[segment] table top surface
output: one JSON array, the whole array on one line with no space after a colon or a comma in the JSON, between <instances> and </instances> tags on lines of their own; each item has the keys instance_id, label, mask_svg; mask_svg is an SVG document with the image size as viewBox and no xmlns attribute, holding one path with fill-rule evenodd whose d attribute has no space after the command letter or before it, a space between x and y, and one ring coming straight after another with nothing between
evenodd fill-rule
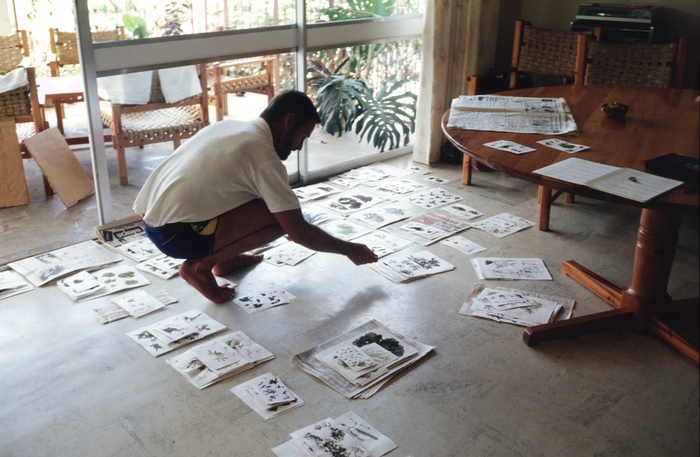
<instances>
[{"instance_id":1,"label":"table top surface","mask_svg":"<svg viewBox=\"0 0 700 457\"><path fill-rule=\"evenodd\" d=\"M615 166L645 171L645 161L672 152L695 158L700 158L700 103L696 100L700 92L691 90L606 86L577 86L568 85L515 90L499 93L499 95L546 98L565 98L581 133L576 136L556 136L564 140L591 148L573 155L535 143L539 140L556 137L548 135L464 130L445 127L449 112L443 118L443 130L449 140L460 150L480 162L512 176L555 189L598 199L636 206L655 207L674 205L697 207L700 200L697 184L687 183L643 204L581 186L533 174L534 170L572 157ZM487 147L483 144L498 140L509 140L538 150L519 155ZM629 105L629 111L623 120L609 119L600 109L602 104L615 102Z\"/></svg>"},{"instance_id":2,"label":"table top surface","mask_svg":"<svg viewBox=\"0 0 700 457\"><path fill-rule=\"evenodd\" d=\"M82 76L78 75L74 75L70 76L44 77L36 77L38 93L41 94L48 95L83 94L83 83Z\"/></svg>"}]
</instances>

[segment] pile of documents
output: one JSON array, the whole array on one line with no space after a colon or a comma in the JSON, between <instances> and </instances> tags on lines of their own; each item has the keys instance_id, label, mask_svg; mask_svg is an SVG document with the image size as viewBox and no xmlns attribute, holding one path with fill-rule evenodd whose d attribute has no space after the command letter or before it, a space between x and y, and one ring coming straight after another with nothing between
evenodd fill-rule
<instances>
[{"instance_id":1,"label":"pile of documents","mask_svg":"<svg viewBox=\"0 0 700 457\"><path fill-rule=\"evenodd\" d=\"M258 344L241 331L236 331L191 348L182 354L166 360L168 364L181 374L192 384L198 388L202 389L224 379L229 378L274 358L274 355Z\"/></svg>"},{"instance_id":2,"label":"pile of documents","mask_svg":"<svg viewBox=\"0 0 700 457\"><path fill-rule=\"evenodd\" d=\"M296 298L293 294L283 289L275 289L263 292L257 292L239 296L233 299L234 303L235 303L249 314L253 314L275 306L289 304L292 299Z\"/></svg>"},{"instance_id":3,"label":"pile of documents","mask_svg":"<svg viewBox=\"0 0 700 457\"><path fill-rule=\"evenodd\" d=\"M408 339L373 320L363 325L292 357L292 362L303 370L319 379L348 398L368 398L375 393L398 372L402 371L429 353L433 347Z\"/></svg>"},{"instance_id":4,"label":"pile of documents","mask_svg":"<svg viewBox=\"0 0 700 457\"><path fill-rule=\"evenodd\" d=\"M0 299L5 298L25 292L29 291L35 288L29 283L19 274L13 271L8 270L6 271L0 272Z\"/></svg>"},{"instance_id":5,"label":"pile of documents","mask_svg":"<svg viewBox=\"0 0 700 457\"><path fill-rule=\"evenodd\" d=\"M478 283L465 301L459 312L460 314L478 317L524 326L531 326L545 324L558 320L570 319L576 301L568 299L512 289L498 287L494 288Z\"/></svg>"},{"instance_id":6,"label":"pile of documents","mask_svg":"<svg viewBox=\"0 0 700 457\"><path fill-rule=\"evenodd\" d=\"M122 296L113 298L108 305L101 306L93 309L93 314L101 324L106 324L131 316L136 318L179 301L167 291L162 290L152 295L142 290L136 290L128 293ZM153 300L157 300L157 305Z\"/></svg>"},{"instance_id":7,"label":"pile of documents","mask_svg":"<svg viewBox=\"0 0 700 457\"><path fill-rule=\"evenodd\" d=\"M552 280L551 276L542 260L538 258L486 258L480 257L470 259L479 280L496 280L500 279L511 280Z\"/></svg>"},{"instance_id":8,"label":"pile of documents","mask_svg":"<svg viewBox=\"0 0 700 457\"><path fill-rule=\"evenodd\" d=\"M400 253L371 265L370 267L391 281L397 283L406 283L432 275L455 269L453 265L443 260L426 250L414 253Z\"/></svg>"},{"instance_id":9,"label":"pile of documents","mask_svg":"<svg viewBox=\"0 0 700 457\"><path fill-rule=\"evenodd\" d=\"M193 309L128 333L126 334L151 354L156 357L190 343L225 329L227 327L197 309Z\"/></svg>"},{"instance_id":10,"label":"pile of documents","mask_svg":"<svg viewBox=\"0 0 700 457\"><path fill-rule=\"evenodd\" d=\"M176 259L163 254L161 254L135 265L137 269L147 272L166 280L171 278L179 274L179 268L185 259Z\"/></svg>"},{"instance_id":11,"label":"pile of documents","mask_svg":"<svg viewBox=\"0 0 700 457\"><path fill-rule=\"evenodd\" d=\"M8 264L8 266L23 276L36 287L38 287L81 270L96 269L121 261L121 256L113 254L93 241L87 241L17 261Z\"/></svg>"},{"instance_id":12,"label":"pile of documents","mask_svg":"<svg viewBox=\"0 0 700 457\"><path fill-rule=\"evenodd\" d=\"M288 411L304 405L304 401L299 397L278 378L270 373L267 373L258 377L234 387L231 391L262 417L267 420Z\"/></svg>"},{"instance_id":13,"label":"pile of documents","mask_svg":"<svg viewBox=\"0 0 700 457\"><path fill-rule=\"evenodd\" d=\"M423 245L428 245L453 235L470 227L469 223L449 218L432 212L428 212L420 215L414 216L404 221L382 229L389 233L403 237Z\"/></svg>"},{"instance_id":14,"label":"pile of documents","mask_svg":"<svg viewBox=\"0 0 700 457\"><path fill-rule=\"evenodd\" d=\"M292 440L274 448L271 450L279 457L313 457L328 456L379 457L399 447L394 442L353 412L349 412L335 419L329 418L291 433ZM347 452L341 453L341 449Z\"/></svg>"},{"instance_id":15,"label":"pile of documents","mask_svg":"<svg viewBox=\"0 0 700 457\"><path fill-rule=\"evenodd\" d=\"M123 290L134 288L150 284L150 282L133 267L128 265L121 265L109 268L92 273L84 271L60 280L57 283L58 288L69 296L74 300L79 301L97 298L103 296Z\"/></svg>"}]
</instances>

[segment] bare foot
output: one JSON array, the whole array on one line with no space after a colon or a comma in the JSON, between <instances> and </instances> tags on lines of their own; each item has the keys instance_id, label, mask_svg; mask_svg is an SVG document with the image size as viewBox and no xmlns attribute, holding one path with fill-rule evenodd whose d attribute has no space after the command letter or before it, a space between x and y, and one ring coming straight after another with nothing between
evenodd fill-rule
<instances>
[{"instance_id":1,"label":"bare foot","mask_svg":"<svg viewBox=\"0 0 700 457\"><path fill-rule=\"evenodd\" d=\"M198 268L197 261L193 260L187 260L181 264L179 271L180 276L208 299L217 303L221 303L232 300L235 293L235 289L223 286L219 286L214 276L211 271L202 271L202 269Z\"/></svg>"},{"instance_id":2,"label":"bare foot","mask_svg":"<svg viewBox=\"0 0 700 457\"><path fill-rule=\"evenodd\" d=\"M238 255L220 262L215 265L212 270L213 274L217 276L225 276L227 275L236 269L246 266L261 262L265 256L261 255L238 254Z\"/></svg>"}]
</instances>

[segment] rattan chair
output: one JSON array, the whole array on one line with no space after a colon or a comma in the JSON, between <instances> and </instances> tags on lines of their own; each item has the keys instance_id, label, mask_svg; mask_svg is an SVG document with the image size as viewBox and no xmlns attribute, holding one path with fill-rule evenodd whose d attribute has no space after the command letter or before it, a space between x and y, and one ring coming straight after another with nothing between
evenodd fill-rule
<instances>
[{"instance_id":1,"label":"rattan chair","mask_svg":"<svg viewBox=\"0 0 700 457\"><path fill-rule=\"evenodd\" d=\"M274 96L274 87L272 77L272 69L273 57L263 57L259 58L245 59L227 62L216 63L208 69L209 103L215 105L216 121L222 121L224 115L228 115L228 94L236 94L240 95L246 92L258 93L267 95L269 103Z\"/></svg>"},{"instance_id":2,"label":"rattan chair","mask_svg":"<svg viewBox=\"0 0 700 457\"><path fill-rule=\"evenodd\" d=\"M682 88L685 72L688 41L688 37L681 37L678 41L667 44L625 43L613 43L593 41L582 43L583 48L581 52L587 57L580 64L577 72L579 81L583 76L583 84L590 85L601 85L642 86L667 88L671 87ZM581 69L581 65L585 65L585 69Z\"/></svg>"},{"instance_id":3,"label":"rattan chair","mask_svg":"<svg viewBox=\"0 0 700 457\"><path fill-rule=\"evenodd\" d=\"M507 89L517 89L521 75L539 75L573 80L576 72L576 59L578 47L578 37L582 33L576 32L532 27L529 22L517 20L515 24L511 66L505 69L495 70L469 77L469 95L477 95L490 92L488 82L500 77L503 81L508 80Z\"/></svg>"},{"instance_id":4,"label":"rattan chair","mask_svg":"<svg viewBox=\"0 0 700 457\"><path fill-rule=\"evenodd\" d=\"M143 105L128 105L111 103L109 108L101 110L103 124L113 130L112 138L113 146L116 151L119 180L121 185L128 184L125 148L170 141L174 142L174 149L178 148L181 140L192 136L209 124L206 76L206 65L201 63L198 67L202 92L198 95L175 103L166 103L160 87L160 82L157 71L153 71L151 93L148 103Z\"/></svg>"},{"instance_id":5,"label":"rattan chair","mask_svg":"<svg viewBox=\"0 0 700 457\"><path fill-rule=\"evenodd\" d=\"M28 159L32 159L31 155L25 146L23 141L43 130L44 124L43 113L40 108L36 84L35 69L31 67L25 68L28 85L0 93L0 118L14 118L17 135L19 141L18 148L23 158ZM44 187L46 195L53 195L53 190L44 176Z\"/></svg>"},{"instance_id":6,"label":"rattan chair","mask_svg":"<svg viewBox=\"0 0 700 457\"><path fill-rule=\"evenodd\" d=\"M0 36L0 71L4 72L8 72L21 66L22 60L30 55L26 30L20 30L15 34L4 36Z\"/></svg>"},{"instance_id":7,"label":"rattan chair","mask_svg":"<svg viewBox=\"0 0 700 457\"><path fill-rule=\"evenodd\" d=\"M77 37L75 32L62 32L55 28L49 28L51 53L48 63L50 67L52 76L60 76L60 71L64 66L69 65L74 66L79 64L79 55L77 41ZM125 34L123 25L111 30L92 32L92 38L93 42L99 42L125 40Z\"/></svg>"}]
</instances>

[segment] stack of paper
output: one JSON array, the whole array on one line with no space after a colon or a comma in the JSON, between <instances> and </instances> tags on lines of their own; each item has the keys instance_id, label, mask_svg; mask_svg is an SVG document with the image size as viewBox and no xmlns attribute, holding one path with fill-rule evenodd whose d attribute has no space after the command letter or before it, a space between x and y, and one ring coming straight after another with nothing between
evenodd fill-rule
<instances>
[{"instance_id":1,"label":"stack of paper","mask_svg":"<svg viewBox=\"0 0 700 457\"><path fill-rule=\"evenodd\" d=\"M0 272L0 299L5 298L25 292L35 289L34 286L27 282L18 272L8 270L6 271Z\"/></svg>"},{"instance_id":2,"label":"stack of paper","mask_svg":"<svg viewBox=\"0 0 700 457\"><path fill-rule=\"evenodd\" d=\"M118 305L113 300L107 305L101 306L93 309L93 314L101 324L105 324L125 318L131 315L128 310ZM153 296L149 295L157 300L161 305L166 306L177 303L177 299L165 290L161 290ZM139 293L143 291L134 291Z\"/></svg>"},{"instance_id":3,"label":"stack of paper","mask_svg":"<svg viewBox=\"0 0 700 457\"><path fill-rule=\"evenodd\" d=\"M356 238L353 242L364 244L380 258L387 255L403 249L413 244L412 241L387 233L377 231L379 232L372 232L361 237Z\"/></svg>"},{"instance_id":4,"label":"stack of paper","mask_svg":"<svg viewBox=\"0 0 700 457\"><path fill-rule=\"evenodd\" d=\"M182 354L166 360L168 364L181 374L192 384L198 388L202 389L222 380L236 375L274 358L274 355L258 344L241 331L238 331L219 337L190 349Z\"/></svg>"},{"instance_id":5,"label":"stack of paper","mask_svg":"<svg viewBox=\"0 0 700 457\"><path fill-rule=\"evenodd\" d=\"M412 173L410 170L401 169L393 166L382 163L375 163L373 164L354 169L339 175L340 178L343 178L355 180L369 186L375 186L391 178L405 176Z\"/></svg>"},{"instance_id":6,"label":"stack of paper","mask_svg":"<svg viewBox=\"0 0 700 457\"><path fill-rule=\"evenodd\" d=\"M296 195L301 202L306 202L312 200L321 198L337 193L341 192L341 189L331 185L324 183L319 184L311 185L299 188L293 190Z\"/></svg>"},{"instance_id":7,"label":"stack of paper","mask_svg":"<svg viewBox=\"0 0 700 457\"><path fill-rule=\"evenodd\" d=\"M272 307L288 304L292 299L296 298L294 295L282 289L274 289L269 291L254 293L234 298L233 301L242 308L249 314L259 312Z\"/></svg>"},{"instance_id":8,"label":"stack of paper","mask_svg":"<svg viewBox=\"0 0 700 457\"><path fill-rule=\"evenodd\" d=\"M472 227L485 231L497 237L501 238L535 225L534 223L525 219L506 213L502 213L497 215L471 224Z\"/></svg>"},{"instance_id":9,"label":"stack of paper","mask_svg":"<svg viewBox=\"0 0 700 457\"><path fill-rule=\"evenodd\" d=\"M157 256L136 265L138 269L155 275L166 280L171 278L179 274L179 267L186 259L178 259L170 257L164 254L161 254Z\"/></svg>"},{"instance_id":10,"label":"stack of paper","mask_svg":"<svg viewBox=\"0 0 700 457\"><path fill-rule=\"evenodd\" d=\"M473 258L471 261L478 278L482 280L502 279L517 280L552 280L551 276L542 260L538 258Z\"/></svg>"},{"instance_id":11,"label":"stack of paper","mask_svg":"<svg viewBox=\"0 0 700 457\"><path fill-rule=\"evenodd\" d=\"M290 434L293 439L271 450L279 457L317 457L321 456L338 457L342 456L363 457L381 457L399 446L352 411L336 419L329 418L306 427Z\"/></svg>"},{"instance_id":12,"label":"stack of paper","mask_svg":"<svg viewBox=\"0 0 700 457\"><path fill-rule=\"evenodd\" d=\"M121 261L121 256L113 254L102 247L94 241L87 241L7 264L9 267L22 275L34 285L38 287L75 272L88 269L95 269Z\"/></svg>"},{"instance_id":13,"label":"stack of paper","mask_svg":"<svg viewBox=\"0 0 700 457\"><path fill-rule=\"evenodd\" d=\"M303 370L319 379L348 398L368 398L377 391L397 373L404 370L431 351L434 347L425 345L414 340L410 340L372 320L363 325L292 357L292 362Z\"/></svg>"},{"instance_id":14,"label":"stack of paper","mask_svg":"<svg viewBox=\"0 0 700 457\"><path fill-rule=\"evenodd\" d=\"M111 302L128 312L128 314L136 318L143 316L159 309L163 309L165 305L155 297L143 290L136 290L121 296L117 297L111 299Z\"/></svg>"},{"instance_id":15,"label":"stack of paper","mask_svg":"<svg viewBox=\"0 0 700 457\"><path fill-rule=\"evenodd\" d=\"M549 323L555 320L570 319L575 304L574 300L548 296L525 291L498 287L493 288L477 283L460 310L460 314L484 318L524 326L531 326Z\"/></svg>"},{"instance_id":16,"label":"stack of paper","mask_svg":"<svg viewBox=\"0 0 700 457\"><path fill-rule=\"evenodd\" d=\"M317 252L292 242L288 242L268 250L267 251L264 256L264 261L273 265L278 266L289 265L293 267Z\"/></svg>"},{"instance_id":17,"label":"stack of paper","mask_svg":"<svg viewBox=\"0 0 700 457\"><path fill-rule=\"evenodd\" d=\"M430 209L459 201L463 199L463 197L440 188L432 188L403 198L404 200L426 209Z\"/></svg>"},{"instance_id":18,"label":"stack of paper","mask_svg":"<svg viewBox=\"0 0 700 457\"><path fill-rule=\"evenodd\" d=\"M154 356L158 356L215 333L224 330L226 326L211 318L201 311L194 309L189 311L130 332L126 334Z\"/></svg>"},{"instance_id":19,"label":"stack of paper","mask_svg":"<svg viewBox=\"0 0 700 457\"><path fill-rule=\"evenodd\" d=\"M428 186L409 179L397 179L381 184L374 188L375 192L391 195L405 195L420 190L425 190Z\"/></svg>"},{"instance_id":20,"label":"stack of paper","mask_svg":"<svg viewBox=\"0 0 700 457\"><path fill-rule=\"evenodd\" d=\"M301 207L302 215L307 222L314 225L317 225L330 220L334 219L338 217L338 215L327 210L319 207L315 205L307 204Z\"/></svg>"},{"instance_id":21,"label":"stack of paper","mask_svg":"<svg viewBox=\"0 0 700 457\"><path fill-rule=\"evenodd\" d=\"M404 221L385 228L383 230L396 235L400 236L424 245L428 245L453 235L470 227L469 223L456 220L431 212L412 217Z\"/></svg>"},{"instance_id":22,"label":"stack of paper","mask_svg":"<svg viewBox=\"0 0 700 457\"><path fill-rule=\"evenodd\" d=\"M391 199L370 192L357 190L359 191L348 191L320 201L318 204L331 209L343 215L369 208L378 204L387 202Z\"/></svg>"},{"instance_id":23,"label":"stack of paper","mask_svg":"<svg viewBox=\"0 0 700 457\"><path fill-rule=\"evenodd\" d=\"M337 219L324 223L320 227L325 231L335 237L342 240L348 241L368 233L372 230L367 227L345 219Z\"/></svg>"},{"instance_id":24,"label":"stack of paper","mask_svg":"<svg viewBox=\"0 0 700 457\"><path fill-rule=\"evenodd\" d=\"M262 417L266 420L286 412L304 405L304 401L299 397L278 378L270 373L268 373L234 387L230 390Z\"/></svg>"},{"instance_id":25,"label":"stack of paper","mask_svg":"<svg viewBox=\"0 0 700 457\"><path fill-rule=\"evenodd\" d=\"M81 301L100 297L123 290L134 288L150 284L150 282L133 267L129 265L121 265L91 273L84 271L58 281L57 285L59 289L68 295L74 300Z\"/></svg>"},{"instance_id":26,"label":"stack of paper","mask_svg":"<svg viewBox=\"0 0 700 457\"><path fill-rule=\"evenodd\" d=\"M356 212L350 214L349 217L360 221L375 229L388 225L416 214L417 210L410 205L404 202L391 203Z\"/></svg>"},{"instance_id":27,"label":"stack of paper","mask_svg":"<svg viewBox=\"0 0 700 457\"><path fill-rule=\"evenodd\" d=\"M404 283L423 278L427 276L440 273L454 269L453 265L441 259L428 251L421 251L416 253L400 253L388 259L378 261L376 264L372 264L371 268L393 282L398 283Z\"/></svg>"},{"instance_id":28,"label":"stack of paper","mask_svg":"<svg viewBox=\"0 0 700 457\"><path fill-rule=\"evenodd\" d=\"M152 243L150 239L144 236L133 241L116 246L116 249L121 253L130 258L139 262L153 258L161 254L161 251Z\"/></svg>"}]
</instances>

